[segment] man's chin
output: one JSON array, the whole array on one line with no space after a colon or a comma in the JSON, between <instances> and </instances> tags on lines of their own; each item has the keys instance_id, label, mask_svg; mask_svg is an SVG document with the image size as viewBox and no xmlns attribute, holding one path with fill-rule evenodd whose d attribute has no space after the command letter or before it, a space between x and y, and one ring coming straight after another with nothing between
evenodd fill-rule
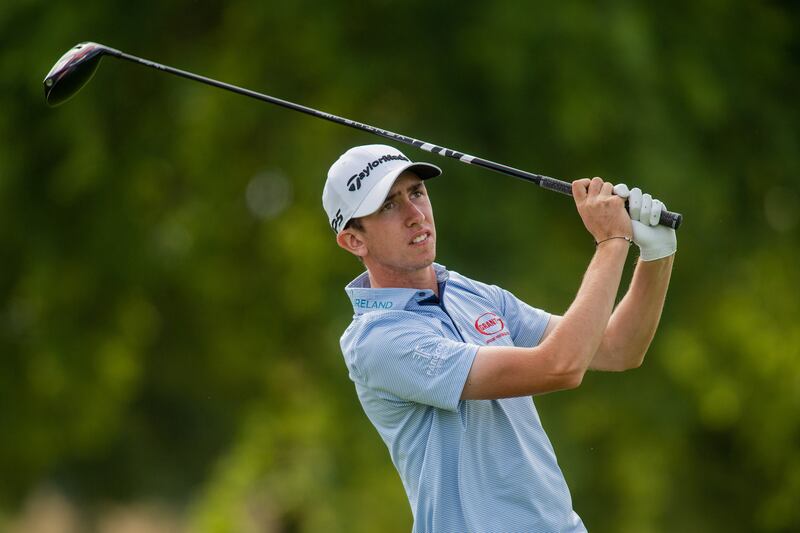
<instances>
[{"instance_id":1,"label":"man's chin","mask_svg":"<svg viewBox=\"0 0 800 533\"><path fill-rule=\"evenodd\" d=\"M436 256L435 250L431 250L430 252L425 254L419 259L418 264L421 266L418 268L426 268L432 265L435 260Z\"/></svg>"},{"instance_id":2,"label":"man's chin","mask_svg":"<svg viewBox=\"0 0 800 533\"><path fill-rule=\"evenodd\" d=\"M435 256L428 256L430 257L420 258L415 261L411 261L402 266L399 270L403 270L409 272L417 272L431 267L435 260Z\"/></svg>"}]
</instances>

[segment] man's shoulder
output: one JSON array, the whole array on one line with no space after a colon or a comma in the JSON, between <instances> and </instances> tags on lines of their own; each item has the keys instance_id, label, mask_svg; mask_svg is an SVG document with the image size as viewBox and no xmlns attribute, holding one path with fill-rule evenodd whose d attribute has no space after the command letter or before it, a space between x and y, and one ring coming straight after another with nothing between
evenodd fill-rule
<instances>
[{"instance_id":1,"label":"man's shoulder","mask_svg":"<svg viewBox=\"0 0 800 533\"><path fill-rule=\"evenodd\" d=\"M450 271L449 274L448 284L466 292L492 300L496 300L500 294L501 288L495 285L479 281L454 271Z\"/></svg>"},{"instance_id":2,"label":"man's shoulder","mask_svg":"<svg viewBox=\"0 0 800 533\"><path fill-rule=\"evenodd\" d=\"M396 309L398 310L382 310L356 315L343 333L340 340L344 352L369 340L396 338L408 333L434 327L430 318L413 311Z\"/></svg>"}]
</instances>

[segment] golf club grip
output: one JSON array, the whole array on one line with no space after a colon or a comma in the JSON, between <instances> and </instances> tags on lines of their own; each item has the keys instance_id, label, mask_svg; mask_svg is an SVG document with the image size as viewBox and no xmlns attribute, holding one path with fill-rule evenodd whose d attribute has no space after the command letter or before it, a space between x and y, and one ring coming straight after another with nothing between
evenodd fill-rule
<instances>
[{"instance_id":1,"label":"golf club grip","mask_svg":"<svg viewBox=\"0 0 800 533\"><path fill-rule=\"evenodd\" d=\"M567 182L560 180L544 176L543 175L539 181L539 187L567 195L572 196L571 184ZM659 221L659 225L670 227L677 230L680 226L682 221L682 215L678 213L662 210Z\"/></svg>"}]
</instances>

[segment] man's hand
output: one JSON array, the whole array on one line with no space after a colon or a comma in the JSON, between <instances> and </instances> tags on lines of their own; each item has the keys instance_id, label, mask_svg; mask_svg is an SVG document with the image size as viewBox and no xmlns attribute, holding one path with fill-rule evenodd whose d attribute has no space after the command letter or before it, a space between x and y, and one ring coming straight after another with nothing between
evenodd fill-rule
<instances>
[{"instance_id":1,"label":"man's hand","mask_svg":"<svg viewBox=\"0 0 800 533\"><path fill-rule=\"evenodd\" d=\"M624 183L613 186L613 191L619 198L628 199L629 214L632 220L633 240L640 249L640 258L644 261L652 261L665 258L674 254L677 248L676 231L666 226L658 225L661 211L667 208L660 200L654 199L648 194L643 194L639 188L629 189Z\"/></svg>"},{"instance_id":2,"label":"man's hand","mask_svg":"<svg viewBox=\"0 0 800 533\"><path fill-rule=\"evenodd\" d=\"M632 232L631 217L625 212L623 197L613 195L613 185L609 182L604 182L599 176L592 179L585 178L577 180L572 182L572 191L576 206L586 228L598 243L610 238L619 237L631 238Z\"/></svg>"}]
</instances>

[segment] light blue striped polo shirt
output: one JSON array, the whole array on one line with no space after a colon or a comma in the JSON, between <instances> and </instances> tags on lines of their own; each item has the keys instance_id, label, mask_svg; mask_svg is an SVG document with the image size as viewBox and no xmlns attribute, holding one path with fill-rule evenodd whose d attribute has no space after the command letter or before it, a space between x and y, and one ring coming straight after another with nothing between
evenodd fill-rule
<instances>
[{"instance_id":1,"label":"light blue striped polo shirt","mask_svg":"<svg viewBox=\"0 0 800 533\"><path fill-rule=\"evenodd\" d=\"M354 319L341 338L341 346L350 375L365 413L379 432L402 479L414 517L414 533L491 533L586 532L583 522L573 510L569 490L530 396L497 400L459 400L478 347L485 345L537 346L551 315L525 304L501 288L476 282L434 263L439 285L440 299L430 290L402 289L372 289L366 272L345 287L355 309Z\"/></svg>"}]
</instances>

